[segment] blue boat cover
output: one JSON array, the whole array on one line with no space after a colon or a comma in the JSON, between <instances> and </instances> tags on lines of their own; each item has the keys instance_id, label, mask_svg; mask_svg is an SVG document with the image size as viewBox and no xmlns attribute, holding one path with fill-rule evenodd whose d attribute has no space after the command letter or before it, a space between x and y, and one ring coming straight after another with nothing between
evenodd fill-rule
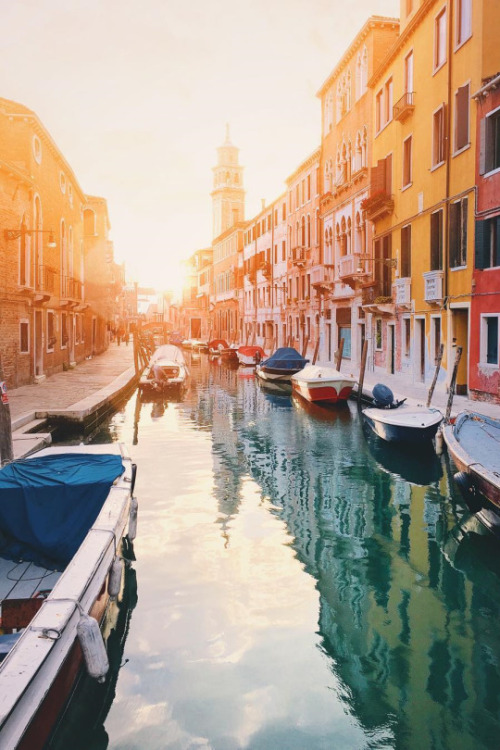
<instances>
[{"instance_id":1,"label":"blue boat cover","mask_svg":"<svg viewBox=\"0 0 500 750\"><path fill-rule=\"evenodd\" d=\"M109 493L110 488L115 479L124 472L121 456L109 454L66 453L13 462L0 469L0 554L11 559L29 560L46 567L64 568L73 557L98 515Z\"/></svg>"},{"instance_id":2,"label":"blue boat cover","mask_svg":"<svg viewBox=\"0 0 500 750\"><path fill-rule=\"evenodd\" d=\"M276 350L269 358L261 362L261 367L267 367L286 370L294 370L301 369L306 365L309 360L302 357L298 351L291 347L281 347Z\"/></svg>"}]
</instances>

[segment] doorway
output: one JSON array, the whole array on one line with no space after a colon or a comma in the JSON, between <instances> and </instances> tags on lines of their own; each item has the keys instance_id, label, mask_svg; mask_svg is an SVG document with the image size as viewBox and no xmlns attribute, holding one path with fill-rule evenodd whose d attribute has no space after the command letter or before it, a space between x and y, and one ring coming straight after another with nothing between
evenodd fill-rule
<instances>
[{"instance_id":1,"label":"doorway","mask_svg":"<svg viewBox=\"0 0 500 750\"><path fill-rule=\"evenodd\" d=\"M469 312L468 308L451 309L452 319L452 327L453 347L462 347L462 352L461 357L457 372L456 385L456 395L467 395L468 391L468 351L469 329ZM454 361L454 353L450 365L450 374Z\"/></svg>"},{"instance_id":2,"label":"doorway","mask_svg":"<svg viewBox=\"0 0 500 750\"><path fill-rule=\"evenodd\" d=\"M414 362L416 379L420 382L425 382L425 348L426 344L425 329L425 318L415 318L415 358Z\"/></svg>"}]
</instances>

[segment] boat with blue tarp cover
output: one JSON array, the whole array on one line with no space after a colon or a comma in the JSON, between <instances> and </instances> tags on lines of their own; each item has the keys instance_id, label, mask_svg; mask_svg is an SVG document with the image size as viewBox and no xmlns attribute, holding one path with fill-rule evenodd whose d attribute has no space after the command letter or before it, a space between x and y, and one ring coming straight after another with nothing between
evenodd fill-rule
<instances>
[{"instance_id":1,"label":"boat with blue tarp cover","mask_svg":"<svg viewBox=\"0 0 500 750\"><path fill-rule=\"evenodd\" d=\"M264 380L277 380L290 382L293 375L303 369L309 360L303 357L297 350L292 347L280 347L267 359L262 361L256 368L256 374Z\"/></svg>"},{"instance_id":2,"label":"boat with blue tarp cover","mask_svg":"<svg viewBox=\"0 0 500 750\"><path fill-rule=\"evenodd\" d=\"M130 538L135 537L136 502L133 496L135 469L123 446L115 443L105 445L50 447L25 459L10 463L0 470L0 747L35 750L44 747L69 697L84 660L88 672L100 681L105 680L108 669L107 656L99 628L105 617L110 599L119 595L123 568L121 548L128 528Z\"/></svg>"}]
</instances>

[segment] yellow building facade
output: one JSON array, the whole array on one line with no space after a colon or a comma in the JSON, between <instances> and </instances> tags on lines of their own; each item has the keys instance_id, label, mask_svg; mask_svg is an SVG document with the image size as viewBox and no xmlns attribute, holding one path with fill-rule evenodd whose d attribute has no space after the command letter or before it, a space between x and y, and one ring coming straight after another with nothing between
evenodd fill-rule
<instances>
[{"instance_id":1,"label":"yellow building facade","mask_svg":"<svg viewBox=\"0 0 500 750\"><path fill-rule=\"evenodd\" d=\"M473 95L480 87L483 79L494 74L500 65L493 37L500 20L500 4L494 0L401 0L401 36L369 82L374 101L373 152L369 197L365 203L367 218L374 223L374 255L379 277L390 274L391 298L381 295L372 297L370 309L378 320L377 366L381 371L408 373L417 382L431 382L441 344L444 349L439 387L444 388L449 384L457 346L463 349L457 376L457 392L466 394L468 387L470 308L474 259L475 172L476 135Z\"/></svg>"}]
</instances>

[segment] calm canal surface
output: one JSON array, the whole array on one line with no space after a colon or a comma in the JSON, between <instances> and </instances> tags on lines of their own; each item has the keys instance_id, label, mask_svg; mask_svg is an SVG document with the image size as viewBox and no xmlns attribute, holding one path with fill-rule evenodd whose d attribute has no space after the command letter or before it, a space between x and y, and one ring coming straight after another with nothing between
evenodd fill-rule
<instances>
[{"instance_id":1,"label":"calm canal surface","mask_svg":"<svg viewBox=\"0 0 500 750\"><path fill-rule=\"evenodd\" d=\"M128 576L129 595L117 618L121 628L112 660L116 672L105 694L82 693L64 724L59 747L90 750L239 749L263 750L488 749L500 747L500 547L469 520L469 534L464 534L465 511L456 494L447 457L438 458L432 453L410 458L366 434L354 403L338 409L312 408L299 399L263 391L249 371L228 369L201 356L191 362L192 382L181 402L142 403L136 393L94 439L125 441L138 465L139 522L134 565Z\"/></svg>"}]
</instances>

